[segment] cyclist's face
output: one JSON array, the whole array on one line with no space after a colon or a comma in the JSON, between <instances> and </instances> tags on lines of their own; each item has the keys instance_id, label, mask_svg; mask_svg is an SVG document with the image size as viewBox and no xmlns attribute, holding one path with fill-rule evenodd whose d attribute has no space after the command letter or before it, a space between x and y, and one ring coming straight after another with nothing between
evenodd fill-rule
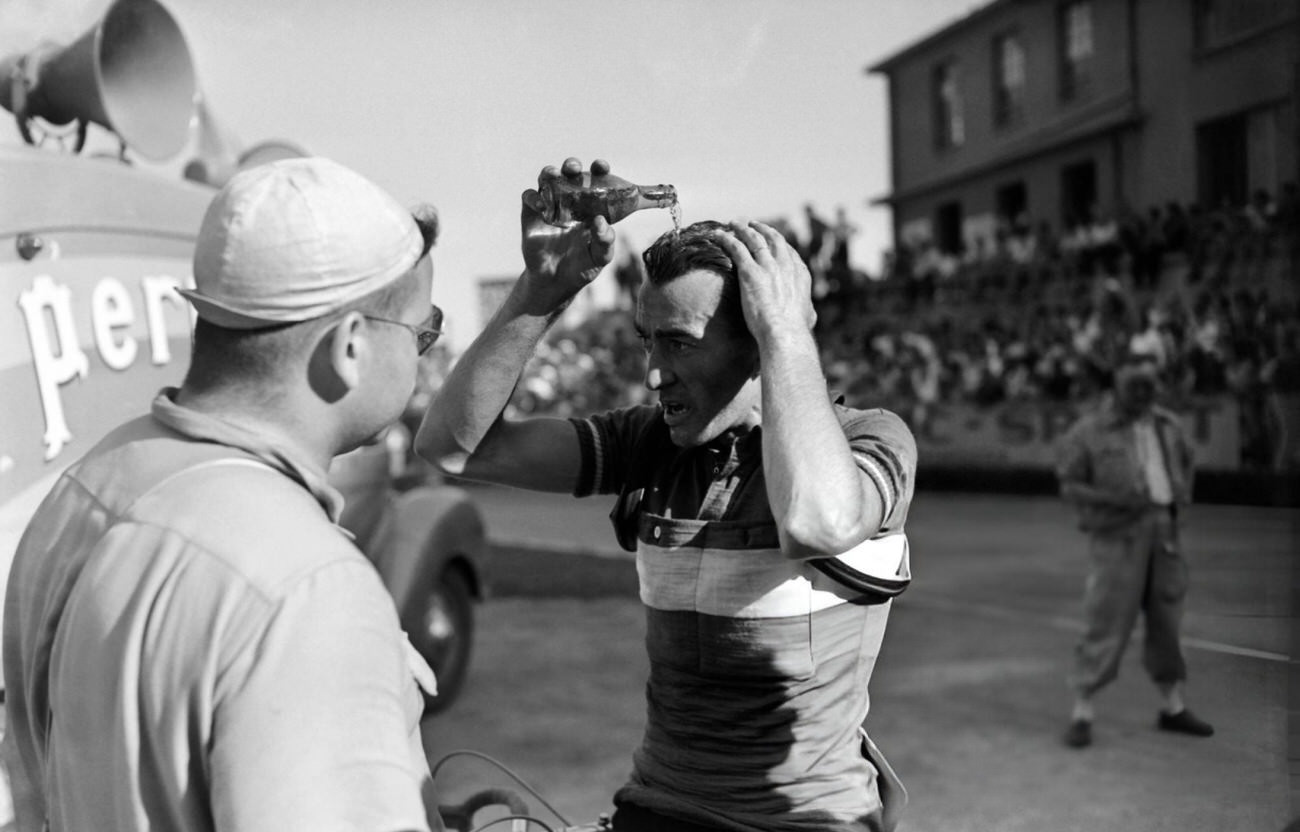
<instances>
[{"instance_id":1,"label":"cyclist's face","mask_svg":"<svg viewBox=\"0 0 1300 832\"><path fill-rule=\"evenodd\" d=\"M658 394L663 416L673 442L682 448L702 445L733 428L749 428L761 420L757 346L747 331L735 332L724 316L717 314L723 279L713 271L695 270L658 286L643 282L638 299L636 326L647 354L646 387Z\"/></svg>"}]
</instances>

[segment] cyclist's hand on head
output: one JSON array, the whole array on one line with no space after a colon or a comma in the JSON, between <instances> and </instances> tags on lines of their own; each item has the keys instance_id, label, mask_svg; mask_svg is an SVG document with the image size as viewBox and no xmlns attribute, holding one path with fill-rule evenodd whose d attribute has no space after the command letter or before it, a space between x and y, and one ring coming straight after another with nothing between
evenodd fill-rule
<instances>
[{"instance_id":1,"label":"cyclist's hand on head","mask_svg":"<svg viewBox=\"0 0 1300 832\"><path fill-rule=\"evenodd\" d=\"M728 231L718 233L718 241L736 265L740 284L742 305L747 325L754 336L761 340L770 334L785 331L810 331L816 322L811 290L811 274L799 254L777 230L764 223L754 221L749 223L733 222Z\"/></svg>"}]
</instances>

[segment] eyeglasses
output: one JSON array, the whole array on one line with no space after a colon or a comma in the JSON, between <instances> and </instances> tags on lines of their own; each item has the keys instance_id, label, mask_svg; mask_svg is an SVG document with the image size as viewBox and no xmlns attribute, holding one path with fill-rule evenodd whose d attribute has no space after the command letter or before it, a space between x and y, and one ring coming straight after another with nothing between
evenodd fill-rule
<instances>
[{"instance_id":1,"label":"eyeglasses","mask_svg":"<svg viewBox=\"0 0 1300 832\"><path fill-rule=\"evenodd\" d=\"M369 320L395 325L406 329L415 336L418 356L423 356L432 348L442 333L441 328L444 316L443 311L435 305L431 305L431 312L428 326L419 326L388 318L362 313L363 317Z\"/></svg>"}]
</instances>

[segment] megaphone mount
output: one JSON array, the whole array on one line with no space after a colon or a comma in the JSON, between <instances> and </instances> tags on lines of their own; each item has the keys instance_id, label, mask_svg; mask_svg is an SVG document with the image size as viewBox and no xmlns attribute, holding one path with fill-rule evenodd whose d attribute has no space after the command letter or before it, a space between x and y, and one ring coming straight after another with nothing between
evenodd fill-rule
<instances>
[{"instance_id":1,"label":"megaphone mount","mask_svg":"<svg viewBox=\"0 0 1300 832\"><path fill-rule=\"evenodd\" d=\"M45 44L34 51L0 63L0 67L8 70L0 80L0 103L12 112L20 135L28 145L43 146L50 140L56 141L61 149L68 150L67 139L72 138L71 152L76 155L83 149L87 138L89 122L83 118L73 119L74 128L70 131L57 132L52 129L49 122L42 119L39 123L31 105L32 91L37 87L39 69L43 55L56 49L53 44Z\"/></svg>"}]
</instances>

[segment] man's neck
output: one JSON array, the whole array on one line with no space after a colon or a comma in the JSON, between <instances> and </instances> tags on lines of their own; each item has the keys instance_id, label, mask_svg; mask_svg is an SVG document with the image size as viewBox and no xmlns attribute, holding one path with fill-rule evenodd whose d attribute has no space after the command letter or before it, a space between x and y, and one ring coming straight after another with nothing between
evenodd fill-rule
<instances>
[{"instance_id":1,"label":"man's neck","mask_svg":"<svg viewBox=\"0 0 1300 832\"><path fill-rule=\"evenodd\" d=\"M292 405L286 402L278 406L269 403L266 395L250 389L221 389L212 391L194 392L182 387L174 400L178 405L217 419L264 438L267 444L282 449L288 454L326 471L335 454L323 430L326 421L322 419L303 419Z\"/></svg>"}]
</instances>

